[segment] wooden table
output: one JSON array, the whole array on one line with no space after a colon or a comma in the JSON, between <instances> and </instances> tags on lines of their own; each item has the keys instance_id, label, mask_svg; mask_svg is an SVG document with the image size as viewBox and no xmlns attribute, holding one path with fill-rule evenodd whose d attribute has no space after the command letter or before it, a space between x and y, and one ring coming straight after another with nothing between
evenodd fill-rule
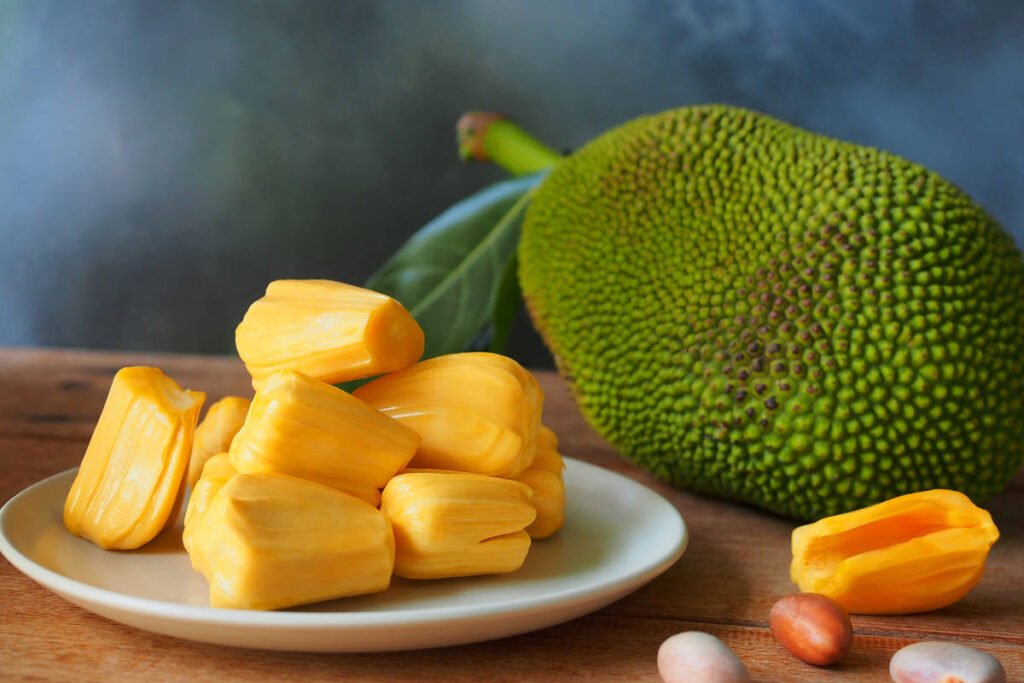
<instances>
[{"instance_id":1,"label":"wooden table","mask_svg":"<svg viewBox=\"0 0 1024 683\"><path fill-rule=\"evenodd\" d=\"M988 506L1003 536L992 551L983 581L965 599L947 609L912 617L852 617L856 635L852 652L838 665L825 670L799 663L770 638L766 620L773 601L796 590L788 579L790 521L744 506L682 491L660 482L628 463L591 431L577 412L561 380L553 373L539 372L547 396L544 421L559 434L564 454L620 472L658 491L680 510L692 534L688 550L674 567L639 591L596 613L542 631L496 641L449 648L397 653L353 654L305 654L247 650L201 644L135 630L84 611L40 587L2 560L0 571L0 673L2 679L37 677L65 680L183 679L204 680L250 679L441 680L657 680L656 653L662 640L681 630L703 630L717 635L742 658L756 681L852 680L886 682L889 657L900 647L921 639L956 640L992 653L1000 659L1012 681L1024 681L1024 477L1020 476ZM158 354L0 349L0 500L5 501L28 485L79 463L115 370L126 365L156 365L185 386L206 391L210 402L228 394L250 395L247 377L237 359Z\"/></svg>"}]
</instances>

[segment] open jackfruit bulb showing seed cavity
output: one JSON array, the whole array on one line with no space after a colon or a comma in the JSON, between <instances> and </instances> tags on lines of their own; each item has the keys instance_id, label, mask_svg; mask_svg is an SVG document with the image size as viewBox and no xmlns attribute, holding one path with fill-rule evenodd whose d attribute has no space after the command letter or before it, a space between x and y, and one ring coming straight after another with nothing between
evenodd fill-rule
<instances>
[{"instance_id":1,"label":"open jackfruit bulb showing seed cavity","mask_svg":"<svg viewBox=\"0 0 1024 683\"><path fill-rule=\"evenodd\" d=\"M954 490L933 489L904 495L861 509L825 518L793 530L791 576L801 591L819 593L833 599L849 612L859 614L906 614L933 610L952 604L968 593L980 580L989 550L1000 535L988 512L974 505L966 495Z\"/></svg>"},{"instance_id":2,"label":"open jackfruit bulb showing seed cavity","mask_svg":"<svg viewBox=\"0 0 1024 683\"><path fill-rule=\"evenodd\" d=\"M135 549L152 540L177 514L181 501L183 484L198 415L205 397L204 393L182 389L159 369L150 367L125 367L116 373L98 422L65 502L63 520L67 529L105 549Z\"/></svg>"},{"instance_id":3,"label":"open jackfruit bulb showing seed cavity","mask_svg":"<svg viewBox=\"0 0 1024 683\"><path fill-rule=\"evenodd\" d=\"M541 424L543 393L534 376L510 358L491 353L452 354L417 363L423 349L423 334L406 310L389 297L341 283L318 281L274 281L250 308L237 333L239 352L257 388L252 401L232 395L211 405L198 429L196 424L204 393L182 390L157 368L125 368L119 371L65 506L66 528L104 548L134 549L153 539L176 515L187 484L191 487L181 539L194 569L208 579L211 606L241 609L273 609L386 590L394 573L415 580L512 572L522 565L534 539L547 537L563 526L565 505L564 466L554 432ZM387 372L350 394L328 382L365 378Z\"/></svg>"}]
</instances>

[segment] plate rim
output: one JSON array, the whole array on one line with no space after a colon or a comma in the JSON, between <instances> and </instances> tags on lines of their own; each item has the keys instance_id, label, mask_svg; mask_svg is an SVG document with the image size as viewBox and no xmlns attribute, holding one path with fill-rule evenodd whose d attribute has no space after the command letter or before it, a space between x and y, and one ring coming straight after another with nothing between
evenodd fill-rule
<instances>
[{"instance_id":1,"label":"plate rim","mask_svg":"<svg viewBox=\"0 0 1024 683\"><path fill-rule=\"evenodd\" d=\"M11 509L23 498L56 479L69 476L79 468L73 467L45 478L26 487L10 498L0 509L0 553L28 578L72 603L82 606L78 601L141 616L189 622L210 626L293 628L370 628L401 625L452 624L467 620L523 614L548 607L556 608L603 596L609 596L634 586L638 588L673 566L683 554L689 542L688 526L676 507L654 490L639 482L604 467L566 456L566 465L599 472L599 476L621 478L640 488L660 502L671 515L672 521L677 528L676 539L671 549L658 553L656 558L613 580L565 590L552 599L551 594L531 595L467 605L404 608L375 611L302 612L278 610L263 611L212 607L204 605L189 605L130 595L84 583L38 564L19 550L8 538L6 527Z\"/></svg>"}]
</instances>

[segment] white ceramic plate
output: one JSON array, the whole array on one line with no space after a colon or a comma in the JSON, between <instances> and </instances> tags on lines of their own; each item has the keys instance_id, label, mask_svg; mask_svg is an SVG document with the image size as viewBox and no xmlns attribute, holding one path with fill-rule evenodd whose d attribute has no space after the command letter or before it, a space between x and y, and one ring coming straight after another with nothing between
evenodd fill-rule
<instances>
[{"instance_id":1,"label":"white ceramic plate","mask_svg":"<svg viewBox=\"0 0 1024 683\"><path fill-rule=\"evenodd\" d=\"M390 589L380 594L336 600L283 611L263 612L208 608L206 579L192 570L180 540L180 528L170 529L139 551L105 551L67 532L62 523L62 507L76 470L72 469L39 482L13 497L0 511L0 551L16 567L38 583L83 608L128 625L181 638L233 646L300 651L386 651L453 645L514 635L560 623L601 608L635 590L673 565L688 543L686 526L674 507L650 489L607 470L566 457L567 510L565 527L551 538L535 542L522 569L507 575L429 581L393 580Z\"/></svg>"}]
</instances>

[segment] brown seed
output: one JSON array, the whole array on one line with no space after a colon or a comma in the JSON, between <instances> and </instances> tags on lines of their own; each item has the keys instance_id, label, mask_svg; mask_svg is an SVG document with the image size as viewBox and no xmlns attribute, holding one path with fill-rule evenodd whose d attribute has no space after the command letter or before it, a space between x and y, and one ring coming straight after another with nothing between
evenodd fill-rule
<instances>
[{"instance_id":1,"label":"brown seed","mask_svg":"<svg viewBox=\"0 0 1024 683\"><path fill-rule=\"evenodd\" d=\"M820 666L827 666L841 659L851 647L853 634L850 618L842 607L826 596L814 593L801 593L785 597L774 604L769 617L769 625L773 637L797 658L807 663Z\"/></svg>"}]
</instances>

